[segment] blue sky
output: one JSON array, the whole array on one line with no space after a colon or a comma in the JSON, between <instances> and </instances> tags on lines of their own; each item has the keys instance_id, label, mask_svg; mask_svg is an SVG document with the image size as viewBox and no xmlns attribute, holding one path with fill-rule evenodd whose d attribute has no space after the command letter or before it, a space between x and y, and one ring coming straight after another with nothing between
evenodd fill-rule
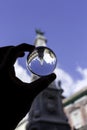
<instances>
[{"instance_id":1,"label":"blue sky","mask_svg":"<svg viewBox=\"0 0 87 130\"><path fill-rule=\"evenodd\" d=\"M36 36L35 31L36 28L38 28L45 32L45 36L48 40L47 45L49 47L56 53L58 61L58 66L57 64L58 70L56 71L58 74L58 78L63 79L64 83L64 86L68 88L66 93L70 93L75 90L75 87L80 89L82 85L82 87L86 85L87 85L87 0L43 0L45 1L37 0L0 0L0 46L15 45L25 42L31 44L33 44L35 36ZM23 62L22 67L24 67L24 63ZM18 71L20 70L19 68Z\"/></svg>"}]
</instances>

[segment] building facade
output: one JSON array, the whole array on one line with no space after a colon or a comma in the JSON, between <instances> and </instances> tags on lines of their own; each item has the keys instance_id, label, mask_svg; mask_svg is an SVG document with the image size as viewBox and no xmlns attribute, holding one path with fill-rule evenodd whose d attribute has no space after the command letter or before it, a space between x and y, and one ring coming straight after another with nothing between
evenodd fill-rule
<instances>
[{"instance_id":1,"label":"building facade","mask_svg":"<svg viewBox=\"0 0 87 130\"><path fill-rule=\"evenodd\" d=\"M87 87L86 87L82 89L81 90L74 94L70 97L66 99L63 100L64 110L66 114L70 124L73 130L73 128L80 130L87 130Z\"/></svg>"}]
</instances>

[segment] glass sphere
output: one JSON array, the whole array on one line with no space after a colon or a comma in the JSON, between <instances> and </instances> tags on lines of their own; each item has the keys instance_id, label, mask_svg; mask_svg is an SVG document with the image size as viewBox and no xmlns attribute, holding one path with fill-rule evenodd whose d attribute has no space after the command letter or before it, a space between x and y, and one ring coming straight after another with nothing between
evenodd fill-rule
<instances>
[{"instance_id":1,"label":"glass sphere","mask_svg":"<svg viewBox=\"0 0 87 130\"><path fill-rule=\"evenodd\" d=\"M45 76L51 74L54 70L56 66L57 62L57 59L55 53L50 49L46 47L40 46L41 47L36 47L34 51L33 52L28 54L27 59L27 66L28 70L29 70L34 74L40 76Z\"/></svg>"}]
</instances>

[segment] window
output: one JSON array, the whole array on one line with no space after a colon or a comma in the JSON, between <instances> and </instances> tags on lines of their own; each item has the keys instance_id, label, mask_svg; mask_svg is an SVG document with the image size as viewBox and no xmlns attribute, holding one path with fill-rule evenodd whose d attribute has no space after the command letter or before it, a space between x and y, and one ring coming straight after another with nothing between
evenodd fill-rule
<instances>
[{"instance_id":1,"label":"window","mask_svg":"<svg viewBox=\"0 0 87 130\"><path fill-rule=\"evenodd\" d=\"M85 106L86 113L87 115L87 103Z\"/></svg>"},{"instance_id":2,"label":"window","mask_svg":"<svg viewBox=\"0 0 87 130\"><path fill-rule=\"evenodd\" d=\"M83 126L83 119L80 109L77 109L73 111L70 115L71 121L72 121L72 125L77 129Z\"/></svg>"}]
</instances>

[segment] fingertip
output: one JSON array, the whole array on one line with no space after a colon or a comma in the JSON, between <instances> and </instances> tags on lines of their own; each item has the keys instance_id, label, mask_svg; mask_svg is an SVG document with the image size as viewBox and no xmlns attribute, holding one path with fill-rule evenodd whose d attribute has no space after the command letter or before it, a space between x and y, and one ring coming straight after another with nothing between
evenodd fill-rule
<instances>
[{"instance_id":1,"label":"fingertip","mask_svg":"<svg viewBox=\"0 0 87 130\"><path fill-rule=\"evenodd\" d=\"M56 75L57 74L53 73L49 75L48 74L48 78L52 79L52 80L56 79Z\"/></svg>"},{"instance_id":2,"label":"fingertip","mask_svg":"<svg viewBox=\"0 0 87 130\"><path fill-rule=\"evenodd\" d=\"M22 43L16 46L16 50L22 51L26 51L31 52L35 49L35 46L27 43Z\"/></svg>"},{"instance_id":3,"label":"fingertip","mask_svg":"<svg viewBox=\"0 0 87 130\"><path fill-rule=\"evenodd\" d=\"M54 73L50 74L46 76L43 76L39 79L43 79L41 80L51 82L54 81L56 79L56 75L57 74Z\"/></svg>"}]
</instances>

